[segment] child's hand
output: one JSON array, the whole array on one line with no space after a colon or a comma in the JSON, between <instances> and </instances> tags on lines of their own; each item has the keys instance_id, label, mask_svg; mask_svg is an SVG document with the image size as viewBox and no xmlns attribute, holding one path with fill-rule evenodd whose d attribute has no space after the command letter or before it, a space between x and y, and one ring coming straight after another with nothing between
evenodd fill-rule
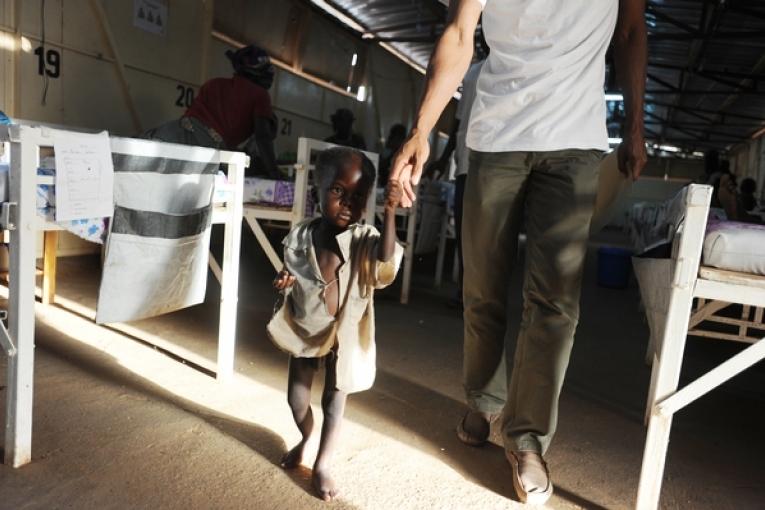
<instances>
[{"instance_id":1,"label":"child's hand","mask_svg":"<svg viewBox=\"0 0 765 510\"><path fill-rule=\"evenodd\" d=\"M283 290L292 286L295 282L296 278L292 275L285 269L280 271L273 283L274 288L278 290Z\"/></svg>"},{"instance_id":2,"label":"child's hand","mask_svg":"<svg viewBox=\"0 0 765 510\"><path fill-rule=\"evenodd\" d=\"M399 181L391 179L388 182L385 193L385 209L395 211L400 204L403 196L403 187Z\"/></svg>"}]
</instances>

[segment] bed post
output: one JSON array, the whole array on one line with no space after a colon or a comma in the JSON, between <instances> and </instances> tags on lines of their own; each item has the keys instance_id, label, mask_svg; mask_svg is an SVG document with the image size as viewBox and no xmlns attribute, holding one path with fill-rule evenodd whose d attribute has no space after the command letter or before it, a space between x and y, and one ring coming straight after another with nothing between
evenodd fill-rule
<instances>
[{"instance_id":1,"label":"bed post","mask_svg":"<svg viewBox=\"0 0 765 510\"><path fill-rule=\"evenodd\" d=\"M217 364L217 380L224 382L228 381L233 377L237 318L239 265L241 237L241 226L243 215L243 195L244 169L246 164L246 157L242 154L235 154L228 163L228 181L232 188L232 197L226 208L227 214L224 236L223 261L221 283L221 294Z\"/></svg>"},{"instance_id":2,"label":"bed post","mask_svg":"<svg viewBox=\"0 0 765 510\"><path fill-rule=\"evenodd\" d=\"M662 413L659 406L662 400L675 392L678 386L693 299L695 283L698 273L711 193L711 187L690 185L684 198L685 214L677 255L673 259L674 264L667 317L661 343L654 357L652 378L653 384L648 399L649 406L651 410L640 478L636 508L640 510L656 509L658 505L672 421L672 413Z\"/></svg>"},{"instance_id":3,"label":"bed post","mask_svg":"<svg viewBox=\"0 0 765 510\"><path fill-rule=\"evenodd\" d=\"M4 454L4 462L15 468L31 462L34 352L35 302L35 273L36 229L35 192L36 178L39 156L38 137L34 136L39 131L24 127L13 126L10 131L11 139L10 202L17 204L15 208L16 218L11 217L10 222L16 228L11 234L10 250L9 317L10 337L16 348L15 355L9 356L7 373L8 385Z\"/></svg>"}]
</instances>

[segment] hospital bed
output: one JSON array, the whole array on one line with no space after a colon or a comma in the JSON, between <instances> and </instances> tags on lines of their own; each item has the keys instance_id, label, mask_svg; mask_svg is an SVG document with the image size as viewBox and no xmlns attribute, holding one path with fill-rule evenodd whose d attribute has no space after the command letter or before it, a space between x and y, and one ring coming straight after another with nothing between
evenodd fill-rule
<instances>
[{"instance_id":1,"label":"hospital bed","mask_svg":"<svg viewBox=\"0 0 765 510\"><path fill-rule=\"evenodd\" d=\"M0 127L0 142L10 149L9 180L9 200L1 204L0 225L9 232L10 242L8 330L0 323L0 342L8 358L5 441L4 445L5 463L17 467L30 462L31 456L35 314L35 257L38 232L56 232L66 228L40 217L36 209L38 186L54 184L54 177L38 175L41 149L53 147L53 130L48 126L13 125ZM222 265L211 259L221 283L220 313L218 330L217 379L225 381L233 376L236 319L244 169L248 162L245 154L145 140L110 137L111 154L167 158L191 162L216 163L226 166L226 182L216 185L216 192L225 198L213 208L212 223L225 225ZM45 245L43 297L50 301L54 292L55 244L49 233Z\"/></svg>"},{"instance_id":2,"label":"hospital bed","mask_svg":"<svg viewBox=\"0 0 765 510\"><path fill-rule=\"evenodd\" d=\"M765 326L762 321L765 304L765 248L765 231L747 233L759 237L760 241L747 241L746 250L730 251L728 257L716 250L720 239L720 231L708 227L709 207L712 191L710 186L690 185L676 198L677 204L666 217L664 227L671 236L671 258L635 259L635 267L651 330L649 353L652 363L652 372L647 405L647 419L648 427L637 500L637 509L654 509L658 506L672 419L675 413L739 373L765 358ZM750 345L736 355L682 388L678 389L686 339L688 335L743 342ZM741 317L732 317L718 313L730 305L741 306ZM720 331L719 324L736 328L734 333ZM734 240L731 236L727 243L729 247ZM728 234L736 235L735 229ZM742 260L744 254L749 260Z\"/></svg>"},{"instance_id":3,"label":"hospital bed","mask_svg":"<svg viewBox=\"0 0 765 510\"><path fill-rule=\"evenodd\" d=\"M293 180L278 181L254 177L241 178L241 197L243 217L275 270L279 271L282 267L281 257L268 238L264 227L280 227L287 230L304 219L317 213L310 195L312 173L316 156L321 151L336 145L321 141L301 137L298 142L297 163L291 167ZM48 221L44 230L42 281L42 301L47 304L55 302L56 265L56 248L58 240L58 232L63 228ZM403 277L400 302L404 304L408 302L411 279L417 214L415 208L409 209L399 208L396 213L398 222L405 233ZM216 206L216 218L220 220L227 201L227 179L217 179L213 201ZM371 199L365 218L367 222L373 222L376 214L379 219L384 210ZM220 282L222 276L221 269L215 258L210 256L210 268ZM370 152L365 152L377 169L378 155ZM49 177L46 182L52 182Z\"/></svg>"}]
</instances>

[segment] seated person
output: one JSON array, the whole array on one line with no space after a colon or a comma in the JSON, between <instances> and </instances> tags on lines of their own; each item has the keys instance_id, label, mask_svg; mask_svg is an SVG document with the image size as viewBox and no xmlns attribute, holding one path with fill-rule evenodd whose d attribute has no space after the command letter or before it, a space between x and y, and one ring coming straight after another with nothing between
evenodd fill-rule
<instances>
[{"instance_id":1,"label":"seated person","mask_svg":"<svg viewBox=\"0 0 765 510\"><path fill-rule=\"evenodd\" d=\"M324 140L327 142L362 150L366 150L366 144L362 136L353 132L352 128L355 118L352 112L348 109L344 108L340 108L331 116L331 120L333 128L334 134Z\"/></svg>"},{"instance_id":2,"label":"seated person","mask_svg":"<svg viewBox=\"0 0 765 510\"><path fill-rule=\"evenodd\" d=\"M279 176L274 153L273 141L276 135L276 119L274 115L268 90L273 83L274 69L267 52L254 46L248 46L235 51L227 51L226 56L231 60L235 75L229 78L214 78L202 85L192 104L181 118L145 132L143 137L170 142L237 151L247 140L251 141L242 149L251 156L251 163L247 173L263 175L274 178Z\"/></svg>"},{"instance_id":3,"label":"seated person","mask_svg":"<svg viewBox=\"0 0 765 510\"><path fill-rule=\"evenodd\" d=\"M729 220L749 223L762 224L763 220L760 217L750 214L752 202L756 205L756 201L754 198L754 190L751 190L750 196L737 193L735 178L732 174L728 173L720 176L719 188L715 191L720 203L724 209ZM745 187L748 191L752 187L749 184Z\"/></svg>"},{"instance_id":4,"label":"seated person","mask_svg":"<svg viewBox=\"0 0 765 510\"><path fill-rule=\"evenodd\" d=\"M755 180L751 178L746 178L741 181L740 188L740 197L742 206L744 211L749 212L757 209L758 203L755 195L757 186Z\"/></svg>"},{"instance_id":5,"label":"seated person","mask_svg":"<svg viewBox=\"0 0 765 510\"><path fill-rule=\"evenodd\" d=\"M385 145L380 155L380 165L378 175L378 186L384 186L387 184L390 167L393 157L404 142L406 138L407 132L406 127L402 124L394 124L390 129Z\"/></svg>"}]
</instances>

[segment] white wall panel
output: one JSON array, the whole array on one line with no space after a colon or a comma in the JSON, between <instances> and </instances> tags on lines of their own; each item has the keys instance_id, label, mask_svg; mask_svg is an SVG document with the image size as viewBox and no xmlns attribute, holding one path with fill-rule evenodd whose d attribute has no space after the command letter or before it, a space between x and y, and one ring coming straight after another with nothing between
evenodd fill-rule
<instances>
[{"instance_id":1,"label":"white wall panel","mask_svg":"<svg viewBox=\"0 0 765 510\"><path fill-rule=\"evenodd\" d=\"M277 91L278 97L278 107L284 110L297 113L304 116L320 120L322 111L322 97L324 93L324 89L309 82L295 75L286 72L280 74Z\"/></svg>"}]
</instances>

